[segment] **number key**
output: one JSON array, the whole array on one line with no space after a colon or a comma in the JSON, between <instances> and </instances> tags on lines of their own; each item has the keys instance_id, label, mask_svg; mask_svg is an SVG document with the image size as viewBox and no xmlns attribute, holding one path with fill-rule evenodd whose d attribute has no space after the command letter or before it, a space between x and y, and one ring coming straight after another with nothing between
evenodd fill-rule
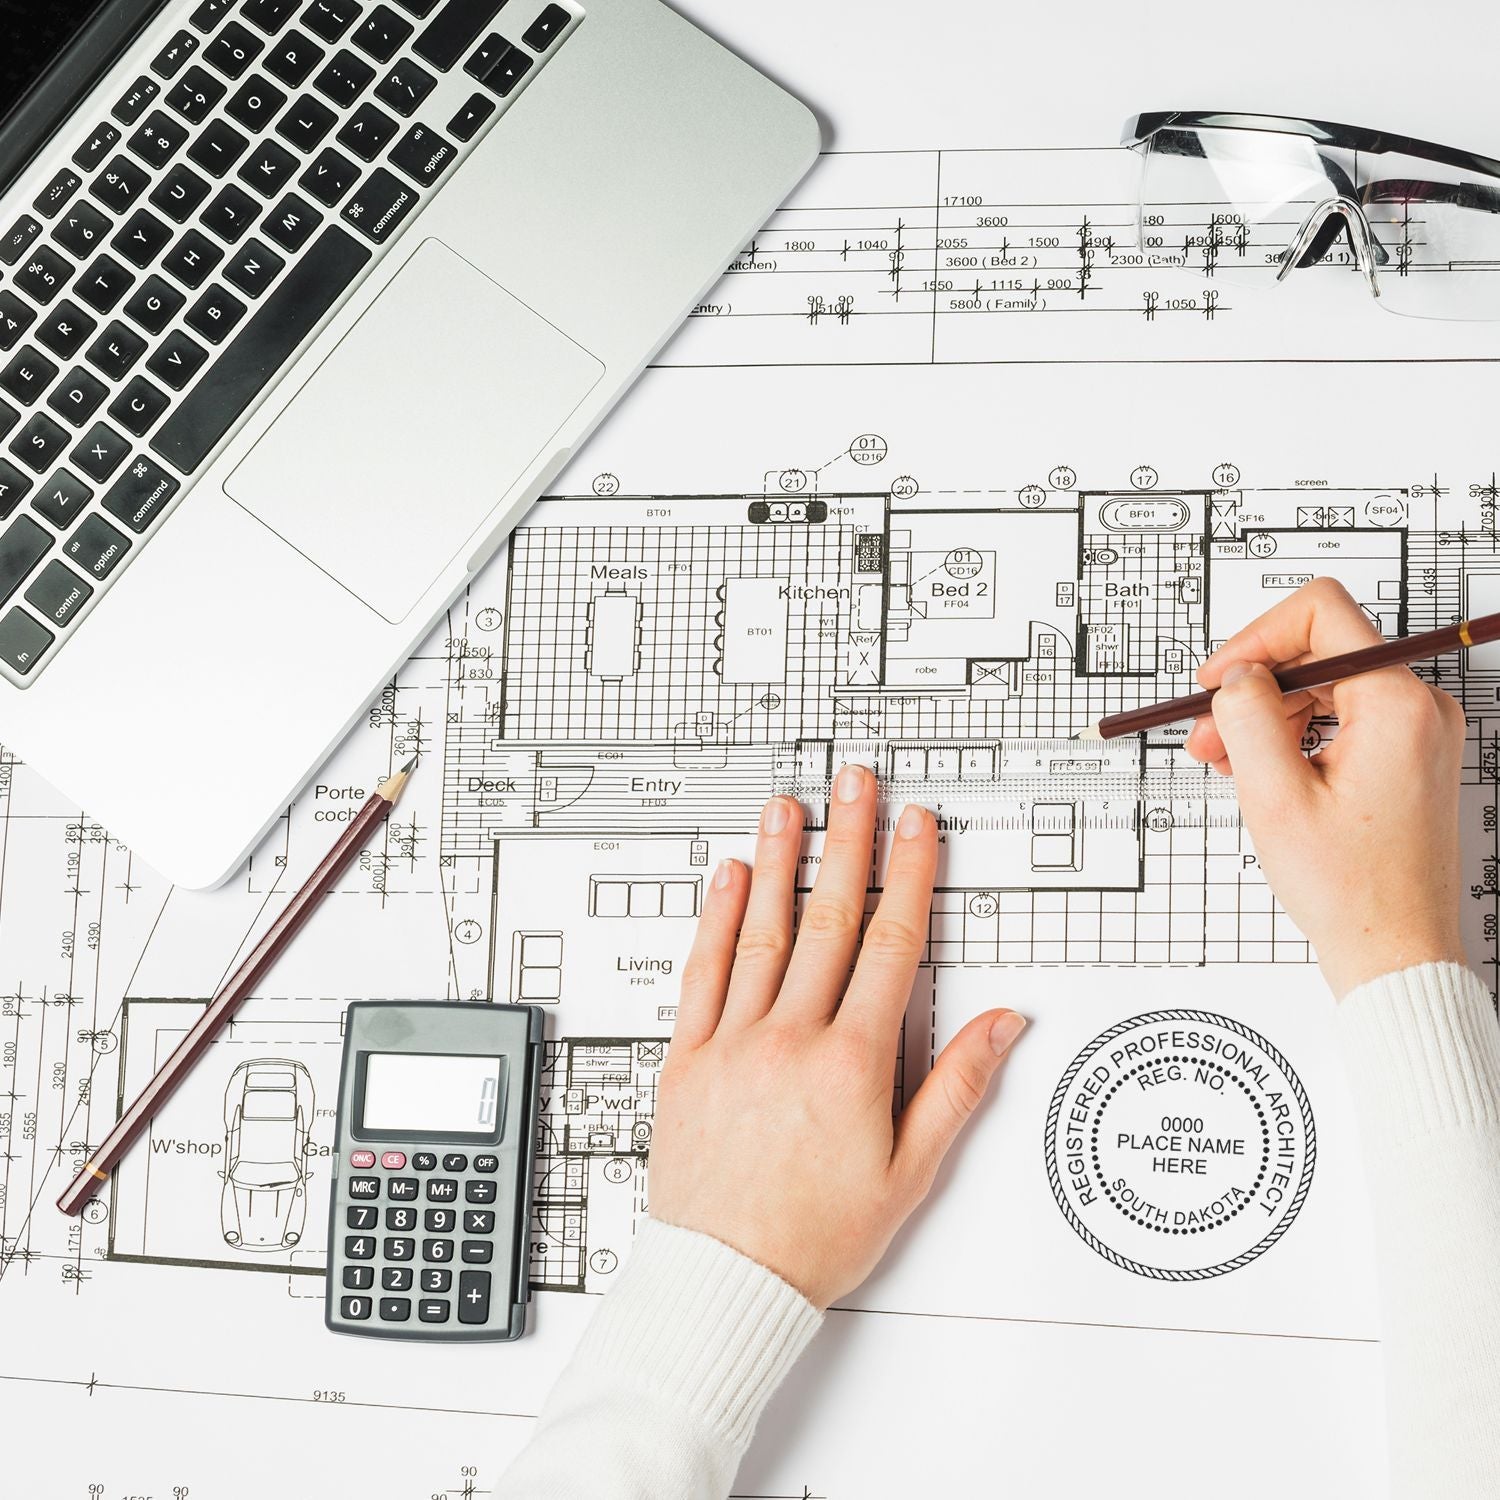
<instances>
[{"instance_id":1,"label":"number key","mask_svg":"<svg viewBox=\"0 0 1500 1500\"><path fill-rule=\"evenodd\" d=\"M379 1211L371 1204L351 1204L347 1210L346 1219L349 1229L368 1230L375 1228Z\"/></svg>"},{"instance_id":2,"label":"number key","mask_svg":"<svg viewBox=\"0 0 1500 1500\"><path fill-rule=\"evenodd\" d=\"M131 207L150 182L149 174L121 154L113 158L104 171L90 182L88 192L107 207L118 213L123 213Z\"/></svg>"},{"instance_id":3,"label":"number key","mask_svg":"<svg viewBox=\"0 0 1500 1500\"><path fill-rule=\"evenodd\" d=\"M421 1276L421 1288L424 1292L433 1293L443 1293L448 1291L451 1285L452 1271L441 1268L423 1268Z\"/></svg>"},{"instance_id":4,"label":"number key","mask_svg":"<svg viewBox=\"0 0 1500 1500\"><path fill-rule=\"evenodd\" d=\"M127 149L151 167L162 168L188 138L188 130L159 110L153 110L133 132L127 141Z\"/></svg>"},{"instance_id":5,"label":"number key","mask_svg":"<svg viewBox=\"0 0 1500 1500\"><path fill-rule=\"evenodd\" d=\"M368 1260L374 1257L376 1241L372 1236L356 1236L346 1236L344 1247L346 1257L353 1260Z\"/></svg>"},{"instance_id":6,"label":"number key","mask_svg":"<svg viewBox=\"0 0 1500 1500\"><path fill-rule=\"evenodd\" d=\"M203 54L205 60L232 80L237 80L263 49L264 44L238 22L230 21L209 44Z\"/></svg>"},{"instance_id":7,"label":"number key","mask_svg":"<svg viewBox=\"0 0 1500 1500\"><path fill-rule=\"evenodd\" d=\"M44 306L52 301L72 276L75 268L68 260L50 247L44 244L35 248L14 274L14 284Z\"/></svg>"},{"instance_id":8,"label":"number key","mask_svg":"<svg viewBox=\"0 0 1500 1500\"><path fill-rule=\"evenodd\" d=\"M428 1262L439 1263L452 1261L454 1253L454 1243L451 1239L441 1238L423 1240L423 1259Z\"/></svg>"},{"instance_id":9,"label":"number key","mask_svg":"<svg viewBox=\"0 0 1500 1500\"><path fill-rule=\"evenodd\" d=\"M0 351L11 349L37 316L36 311L8 290L0 290Z\"/></svg>"},{"instance_id":10,"label":"number key","mask_svg":"<svg viewBox=\"0 0 1500 1500\"><path fill-rule=\"evenodd\" d=\"M383 1251L385 1259L389 1261L406 1261L412 1259L415 1252L415 1239L408 1237L387 1237L384 1242Z\"/></svg>"},{"instance_id":11,"label":"number key","mask_svg":"<svg viewBox=\"0 0 1500 1500\"><path fill-rule=\"evenodd\" d=\"M386 1214L386 1228L391 1231L405 1233L416 1229L417 1209L410 1207L387 1207Z\"/></svg>"},{"instance_id":12,"label":"number key","mask_svg":"<svg viewBox=\"0 0 1500 1500\"><path fill-rule=\"evenodd\" d=\"M427 1232L434 1234L447 1234L453 1230L456 1220L455 1209L430 1208L424 1211L424 1227Z\"/></svg>"},{"instance_id":13,"label":"number key","mask_svg":"<svg viewBox=\"0 0 1500 1500\"><path fill-rule=\"evenodd\" d=\"M413 1270L409 1265L385 1266L382 1271L381 1280L382 1289L390 1291L405 1291L411 1289L413 1282Z\"/></svg>"},{"instance_id":14,"label":"number key","mask_svg":"<svg viewBox=\"0 0 1500 1500\"><path fill-rule=\"evenodd\" d=\"M371 1298L359 1296L349 1296L341 1299L340 1308L340 1314L344 1319L357 1321L369 1319L371 1309Z\"/></svg>"},{"instance_id":15,"label":"number key","mask_svg":"<svg viewBox=\"0 0 1500 1500\"><path fill-rule=\"evenodd\" d=\"M69 210L54 228L54 237L65 249L81 259L92 253L110 229L111 221L93 205L81 200Z\"/></svg>"},{"instance_id":16,"label":"number key","mask_svg":"<svg viewBox=\"0 0 1500 1500\"><path fill-rule=\"evenodd\" d=\"M373 1267L366 1264L358 1264L344 1267L342 1282L344 1288L358 1290L371 1288L373 1284Z\"/></svg>"},{"instance_id":17,"label":"number key","mask_svg":"<svg viewBox=\"0 0 1500 1500\"><path fill-rule=\"evenodd\" d=\"M166 97L167 105L191 123L201 123L227 92L227 86L196 65L188 69Z\"/></svg>"}]
</instances>

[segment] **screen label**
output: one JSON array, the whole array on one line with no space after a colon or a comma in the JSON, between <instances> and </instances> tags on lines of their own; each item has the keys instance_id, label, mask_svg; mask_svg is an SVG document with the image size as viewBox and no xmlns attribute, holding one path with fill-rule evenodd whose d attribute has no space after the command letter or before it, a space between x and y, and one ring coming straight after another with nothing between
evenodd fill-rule
<instances>
[{"instance_id":1,"label":"screen label","mask_svg":"<svg viewBox=\"0 0 1500 1500\"><path fill-rule=\"evenodd\" d=\"M365 1130L394 1133L467 1135L490 1137L497 1135L504 1094L505 1060L500 1057L436 1054L370 1053L365 1056L364 1092L361 1125Z\"/></svg>"}]
</instances>

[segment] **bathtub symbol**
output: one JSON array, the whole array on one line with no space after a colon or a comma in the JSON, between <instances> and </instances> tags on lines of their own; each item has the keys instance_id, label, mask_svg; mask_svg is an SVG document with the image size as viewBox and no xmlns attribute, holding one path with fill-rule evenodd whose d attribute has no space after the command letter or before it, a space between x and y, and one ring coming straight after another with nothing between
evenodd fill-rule
<instances>
[{"instance_id":1,"label":"bathtub symbol","mask_svg":"<svg viewBox=\"0 0 1500 1500\"><path fill-rule=\"evenodd\" d=\"M1155 496L1111 500L1100 509L1100 521L1105 528L1112 531L1175 531L1185 526L1190 518L1189 508L1183 500L1171 497Z\"/></svg>"}]
</instances>

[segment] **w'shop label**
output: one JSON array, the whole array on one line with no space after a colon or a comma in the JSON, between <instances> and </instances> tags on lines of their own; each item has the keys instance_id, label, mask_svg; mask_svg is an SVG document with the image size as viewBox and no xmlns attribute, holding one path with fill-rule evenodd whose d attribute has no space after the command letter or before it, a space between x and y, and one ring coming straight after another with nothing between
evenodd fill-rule
<instances>
[{"instance_id":1,"label":"w'shop label","mask_svg":"<svg viewBox=\"0 0 1500 1500\"><path fill-rule=\"evenodd\" d=\"M1051 1102L1045 1135L1045 1161L1054 1196L1072 1227L1095 1251L1123 1269L1151 1278L1180 1281L1211 1277L1239 1268L1270 1248L1292 1224L1311 1186L1316 1151L1313 1116L1301 1084L1284 1057L1265 1038L1233 1019L1202 1010L1155 1011L1118 1023L1085 1047L1065 1071Z\"/></svg>"}]
</instances>

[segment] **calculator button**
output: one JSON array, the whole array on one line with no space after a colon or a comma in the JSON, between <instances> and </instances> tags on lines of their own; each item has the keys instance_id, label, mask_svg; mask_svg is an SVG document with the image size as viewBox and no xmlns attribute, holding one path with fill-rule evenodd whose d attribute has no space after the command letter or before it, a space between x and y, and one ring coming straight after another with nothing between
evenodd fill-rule
<instances>
[{"instance_id":1,"label":"calculator button","mask_svg":"<svg viewBox=\"0 0 1500 1500\"><path fill-rule=\"evenodd\" d=\"M469 1209L464 1211L463 1226L465 1234L487 1234L493 1232L495 1217L494 1211Z\"/></svg>"},{"instance_id":2,"label":"calculator button","mask_svg":"<svg viewBox=\"0 0 1500 1500\"><path fill-rule=\"evenodd\" d=\"M387 1229L395 1232L406 1233L414 1230L416 1226L417 1212L415 1208L404 1207L387 1208L385 1220Z\"/></svg>"},{"instance_id":3,"label":"calculator button","mask_svg":"<svg viewBox=\"0 0 1500 1500\"><path fill-rule=\"evenodd\" d=\"M491 1203L496 1200L497 1192L497 1184L492 1181L478 1181L470 1180L466 1185L466 1199L471 1203Z\"/></svg>"},{"instance_id":4,"label":"calculator button","mask_svg":"<svg viewBox=\"0 0 1500 1500\"><path fill-rule=\"evenodd\" d=\"M452 1232L455 1225L456 1215L453 1209L426 1209L424 1216L424 1228L428 1233L445 1234Z\"/></svg>"},{"instance_id":5,"label":"calculator button","mask_svg":"<svg viewBox=\"0 0 1500 1500\"><path fill-rule=\"evenodd\" d=\"M487 1263L492 1259L493 1251L493 1243L487 1240L465 1240L462 1246L462 1260L467 1263Z\"/></svg>"},{"instance_id":6,"label":"calculator button","mask_svg":"<svg viewBox=\"0 0 1500 1500\"><path fill-rule=\"evenodd\" d=\"M414 1170L421 1171L429 1171L435 1169L437 1160L435 1154L431 1152L418 1152L413 1155L411 1163Z\"/></svg>"},{"instance_id":7,"label":"calculator button","mask_svg":"<svg viewBox=\"0 0 1500 1500\"><path fill-rule=\"evenodd\" d=\"M473 1162L473 1171L482 1174L494 1174L498 1168L498 1155L491 1153L475 1155Z\"/></svg>"},{"instance_id":8,"label":"calculator button","mask_svg":"<svg viewBox=\"0 0 1500 1500\"><path fill-rule=\"evenodd\" d=\"M364 1320L369 1318L371 1310L371 1299L367 1297L353 1296L342 1298L340 1306L340 1313L343 1318L350 1320Z\"/></svg>"},{"instance_id":9,"label":"calculator button","mask_svg":"<svg viewBox=\"0 0 1500 1500\"><path fill-rule=\"evenodd\" d=\"M369 1290L373 1284L373 1267L366 1264L348 1266L344 1268L342 1282L344 1288L354 1290Z\"/></svg>"},{"instance_id":10,"label":"calculator button","mask_svg":"<svg viewBox=\"0 0 1500 1500\"><path fill-rule=\"evenodd\" d=\"M379 1197L380 1185L380 1178L372 1176L358 1176L349 1178L349 1195L351 1199L372 1199Z\"/></svg>"},{"instance_id":11,"label":"calculator button","mask_svg":"<svg viewBox=\"0 0 1500 1500\"><path fill-rule=\"evenodd\" d=\"M357 1150L350 1153L349 1158L349 1163L352 1168L362 1170L373 1168L376 1160L375 1153L367 1150Z\"/></svg>"},{"instance_id":12,"label":"calculator button","mask_svg":"<svg viewBox=\"0 0 1500 1500\"><path fill-rule=\"evenodd\" d=\"M467 1156L461 1153L449 1153L443 1157L443 1169L448 1172L460 1173L466 1171L469 1165Z\"/></svg>"},{"instance_id":13,"label":"calculator button","mask_svg":"<svg viewBox=\"0 0 1500 1500\"><path fill-rule=\"evenodd\" d=\"M418 1179L406 1177L398 1177L387 1179L387 1196L393 1200L409 1200L418 1197Z\"/></svg>"},{"instance_id":14,"label":"calculator button","mask_svg":"<svg viewBox=\"0 0 1500 1500\"><path fill-rule=\"evenodd\" d=\"M451 1286L452 1274L450 1270L439 1268L423 1268L421 1275L421 1288L424 1292L433 1293L446 1293Z\"/></svg>"},{"instance_id":15,"label":"calculator button","mask_svg":"<svg viewBox=\"0 0 1500 1500\"><path fill-rule=\"evenodd\" d=\"M399 1151L386 1151L381 1158L381 1165L384 1169L392 1171L401 1171L406 1165L406 1157L404 1153Z\"/></svg>"},{"instance_id":16,"label":"calculator button","mask_svg":"<svg viewBox=\"0 0 1500 1500\"><path fill-rule=\"evenodd\" d=\"M491 1279L490 1272L466 1270L460 1273L459 1300L459 1322L467 1324L482 1324L488 1321Z\"/></svg>"},{"instance_id":17,"label":"calculator button","mask_svg":"<svg viewBox=\"0 0 1500 1500\"><path fill-rule=\"evenodd\" d=\"M371 1204L352 1204L347 1208L346 1221L349 1228L359 1230L370 1230L376 1227L379 1211Z\"/></svg>"},{"instance_id":18,"label":"calculator button","mask_svg":"<svg viewBox=\"0 0 1500 1500\"><path fill-rule=\"evenodd\" d=\"M432 1323L442 1323L449 1321L450 1311L450 1305L446 1299L424 1299L419 1302L419 1315L422 1321Z\"/></svg>"},{"instance_id":19,"label":"calculator button","mask_svg":"<svg viewBox=\"0 0 1500 1500\"><path fill-rule=\"evenodd\" d=\"M373 1258L375 1251L375 1241L372 1236L346 1236L345 1243L345 1253L348 1258L354 1260L368 1260Z\"/></svg>"},{"instance_id":20,"label":"calculator button","mask_svg":"<svg viewBox=\"0 0 1500 1500\"><path fill-rule=\"evenodd\" d=\"M390 1261L407 1261L412 1259L415 1252L415 1240L409 1237L387 1237L384 1242L384 1257Z\"/></svg>"},{"instance_id":21,"label":"calculator button","mask_svg":"<svg viewBox=\"0 0 1500 1500\"><path fill-rule=\"evenodd\" d=\"M452 1261L454 1252L454 1242L450 1239L424 1239L423 1244L423 1260L430 1263L439 1263Z\"/></svg>"},{"instance_id":22,"label":"calculator button","mask_svg":"<svg viewBox=\"0 0 1500 1500\"><path fill-rule=\"evenodd\" d=\"M457 1193L457 1181L450 1178L432 1178L427 1180L427 1198L432 1201L452 1201L456 1199Z\"/></svg>"},{"instance_id":23,"label":"calculator button","mask_svg":"<svg viewBox=\"0 0 1500 1500\"><path fill-rule=\"evenodd\" d=\"M413 1282L413 1272L410 1266L387 1266L382 1270L381 1283L383 1291L406 1291L411 1289Z\"/></svg>"},{"instance_id":24,"label":"calculator button","mask_svg":"<svg viewBox=\"0 0 1500 1500\"><path fill-rule=\"evenodd\" d=\"M410 1299L406 1298L389 1297L380 1299L380 1317L382 1321L399 1322L409 1320L411 1307Z\"/></svg>"}]
</instances>

